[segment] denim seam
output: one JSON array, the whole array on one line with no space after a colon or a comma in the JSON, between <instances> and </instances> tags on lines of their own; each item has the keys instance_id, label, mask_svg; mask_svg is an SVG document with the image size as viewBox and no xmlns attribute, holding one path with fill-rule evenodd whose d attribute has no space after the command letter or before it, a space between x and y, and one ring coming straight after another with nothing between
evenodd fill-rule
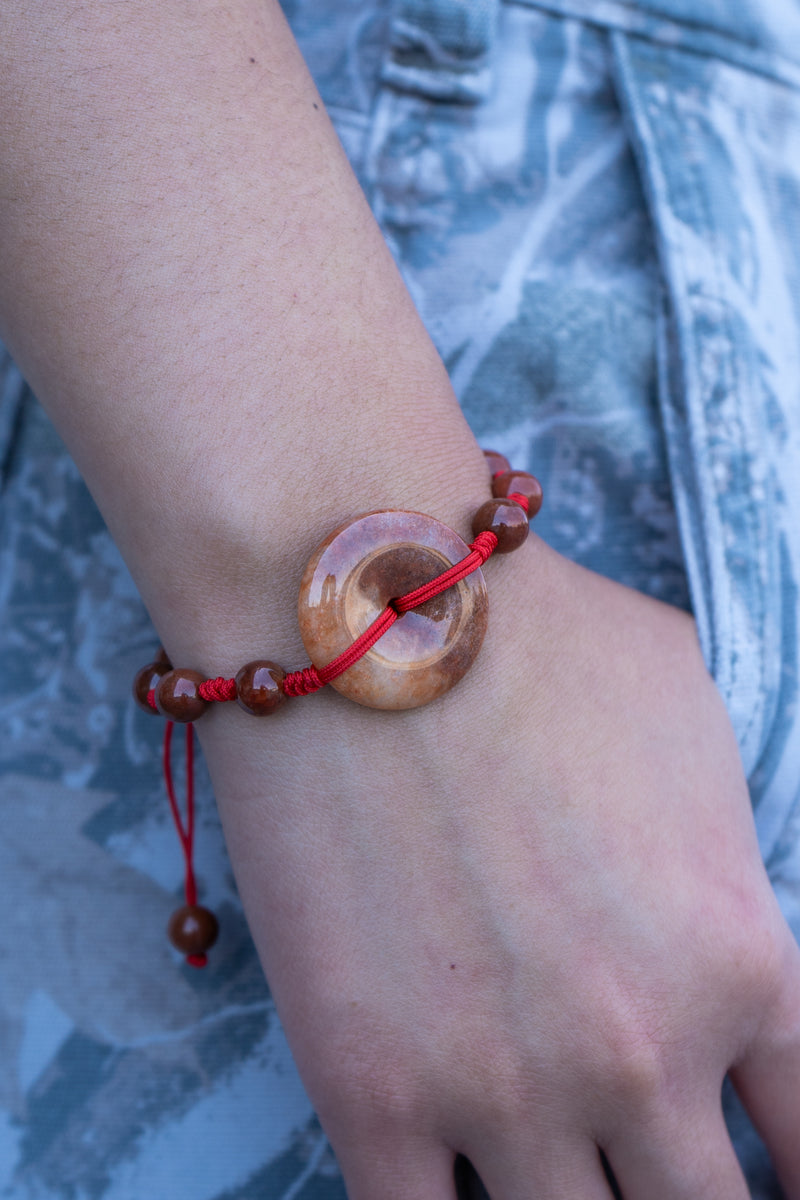
<instances>
[{"instance_id":1,"label":"denim seam","mask_svg":"<svg viewBox=\"0 0 800 1200\"><path fill-rule=\"evenodd\" d=\"M699 345L692 303L686 284L687 275L682 264L685 260L685 253L679 240L669 239L669 245L665 247L661 241L661 254L672 264L665 277L673 276L673 284L666 289L684 298L687 321L676 320L680 338L689 338L694 361L698 361L697 349ZM727 292L720 279L720 255L713 234L709 241L718 293L723 304L722 326L729 350L724 363L729 377L736 386L736 413L739 429L739 445L743 443L742 399L739 388L740 377L735 352L735 340L730 322ZM638 97L633 103L647 124L652 145L656 143L648 115L633 80L635 73L629 55L628 41L642 40L617 32L612 35L612 43L616 48L623 93L633 93ZM760 698L741 730L740 741L743 746L758 717L764 723L766 715L763 698L766 668L763 646L759 650L758 672L761 683ZM741 677L736 659L735 646L730 645L725 660L731 691ZM756 590L759 600L759 617L762 628L766 609L764 589L761 570L756 567ZM708 213L707 199L695 173L685 177L704 209ZM662 201L670 209L670 189L664 172L659 172L662 177L658 192ZM708 551L708 528L701 512L699 526L706 542L704 553L710 573L711 561ZM701 409L699 432L690 424L687 431L690 443L694 443L697 432L705 434L706 420ZM658 196L653 193L653 183L646 173L644 181L646 194L651 197L651 203L658 204ZM706 489L715 504L718 524L722 527L721 512L715 489ZM718 669L719 639L713 630L712 642L716 647L712 660L717 675ZM674 102L670 99L669 115L672 121L681 124ZM733 594L730 590L726 599L729 622L732 612ZM646 159L645 170L652 169L647 150L641 147ZM752 527L755 508L751 502L749 523ZM707 221L709 228L713 229L713 222ZM631 75L631 82L626 82L627 75ZM713 594L713 587L708 595L710 600ZM635 145L640 142L636 134ZM662 256L662 269L665 260Z\"/></svg>"},{"instance_id":2,"label":"denim seam","mask_svg":"<svg viewBox=\"0 0 800 1200\"><path fill-rule=\"evenodd\" d=\"M538 10L564 18L576 19L612 34L620 33L669 49L678 49L688 54L707 59L717 59L731 66L760 76L796 91L800 89L800 61L789 58L770 48L764 47L708 25L646 11L626 0L608 0L608 8L619 10L621 20L615 21L611 12L605 16L592 11L580 0L501 0L505 3ZM692 45L690 38L699 35L708 35L709 44L705 46ZM659 25L659 30L647 29L647 19Z\"/></svg>"}]
</instances>

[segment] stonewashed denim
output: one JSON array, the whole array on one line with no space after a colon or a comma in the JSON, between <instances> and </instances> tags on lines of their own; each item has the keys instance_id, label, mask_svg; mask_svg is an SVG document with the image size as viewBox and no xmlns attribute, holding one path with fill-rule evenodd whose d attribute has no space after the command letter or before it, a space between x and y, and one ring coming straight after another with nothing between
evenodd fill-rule
<instances>
[{"instance_id":1,"label":"stonewashed denim","mask_svg":"<svg viewBox=\"0 0 800 1200\"><path fill-rule=\"evenodd\" d=\"M747 770L764 859L787 918L800 937L800 725L797 634L800 528L800 4L795 0L549 0L370 0L287 0L287 13L339 133L478 438L541 476L547 499L536 528L557 550L598 571L695 613L706 658L730 711ZM207 779L201 769L198 857L205 895L222 917L224 931L211 971L191 973L164 946L161 928L181 885L180 861L162 790L157 732L129 698L128 680L157 642L142 603L75 467L11 361L0 356L0 875L4 900L0 942L0 1200L344 1200L344 1184L293 1065L241 913ZM757 1200L781 1195L762 1148L729 1090L724 1095L732 1133Z\"/></svg>"}]
</instances>

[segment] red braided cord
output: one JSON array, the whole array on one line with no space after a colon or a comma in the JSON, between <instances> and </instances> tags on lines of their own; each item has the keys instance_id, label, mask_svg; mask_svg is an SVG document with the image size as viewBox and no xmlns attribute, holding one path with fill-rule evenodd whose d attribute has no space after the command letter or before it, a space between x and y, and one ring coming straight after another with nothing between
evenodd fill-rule
<instances>
[{"instance_id":1,"label":"red braided cord","mask_svg":"<svg viewBox=\"0 0 800 1200\"><path fill-rule=\"evenodd\" d=\"M470 554L434 579L392 602L392 607L401 615L419 606L461 580L485 563L497 545L497 536L490 531L479 533L472 544Z\"/></svg>"},{"instance_id":2,"label":"red braided cord","mask_svg":"<svg viewBox=\"0 0 800 1200\"><path fill-rule=\"evenodd\" d=\"M346 670L367 652L394 623L398 618L398 612L391 606L387 606L363 633L340 655L325 666L318 669L318 674L323 683L328 683Z\"/></svg>"},{"instance_id":3,"label":"red braided cord","mask_svg":"<svg viewBox=\"0 0 800 1200\"><path fill-rule=\"evenodd\" d=\"M311 666L300 671L288 673L281 682L285 695L295 696L306 695L318 690L351 666L370 649L397 619L399 614L393 607L387 606L362 634L344 651L324 667L318 668Z\"/></svg>"},{"instance_id":4,"label":"red braided cord","mask_svg":"<svg viewBox=\"0 0 800 1200\"><path fill-rule=\"evenodd\" d=\"M282 689L287 696L297 697L312 694L324 686L324 685L315 666L311 665L301 670L287 673L281 683Z\"/></svg>"},{"instance_id":5,"label":"red braided cord","mask_svg":"<svg viewBox=\"0 0 800 1200\"><path fill-rule=\"evenodd\" d=\"M519 504L524 509L526 513L529 511L529 498L523 494L513 492L508 494L507 499L512 500Z\"/></svg>"},{"instance_id":6,"label":"red braided cord","mask_svg":"<svg viewBox=\"0 0 800 1200\"><path fill-rule=\"evenodd\" d=\"M236 684L235 679L226 679L222 677L218 677L212 680L207 680L199 685L198 692L201 698L207 701L218 701L223 702L236 700Z\"/></svg>"}]
</instances>

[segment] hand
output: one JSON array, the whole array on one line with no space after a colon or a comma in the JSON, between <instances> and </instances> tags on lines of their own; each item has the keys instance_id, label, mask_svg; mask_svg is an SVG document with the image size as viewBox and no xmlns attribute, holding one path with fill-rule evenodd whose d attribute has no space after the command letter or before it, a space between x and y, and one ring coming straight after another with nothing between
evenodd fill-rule
<instances>
[{"instance_id":1,"label":"hand","mask_svg":"<svg viewBox=\"0 0 800 1200\"><path fill-rule=\"evenodd\" d=\"M800 1196L800 955L775 901L758 852L748 794L728 716L702 662L692 621L686 615L575 567L532 539L512 560L489 564L491 628L479 661L455 692L428 708L397 715L361 709L330 693L284 708L268 727L225 710L199 724L249 919L300 1071L340 1160L351 1200L453 1200L453 1156L462 1152L474 1163L493 1200L610 1197L597 1149L604 1149L626 1200L732 1200L749 1195L720 1114L720 1087L728 1069L771 1151L790 1200Z\"/></svg>"}]
</instances>

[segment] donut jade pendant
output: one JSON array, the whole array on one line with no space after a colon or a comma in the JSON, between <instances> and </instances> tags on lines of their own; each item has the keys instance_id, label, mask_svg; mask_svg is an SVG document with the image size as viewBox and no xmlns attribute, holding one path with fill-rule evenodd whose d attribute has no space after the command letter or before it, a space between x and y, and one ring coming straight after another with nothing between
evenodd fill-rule
<instances>
[{"instance_id":1,"label":"donut jade pendant","mask_svg":"<svg viewBox=\"0 0 800 1200\"><path fill-rule=\"evenodd\" d=\"M318 548L307 565L299 591L298 616L301 637L312 662L320 669L339 655L381 614L388 602L426 583L469 554L469 546L450 528L424 514L402 511L380 511L366 514L335 529ZM488 606L486 583L479 568L459 582L412 611L403 614L363 657L329 684L349 699L368 707L397 710L421 706L442 695L461 679L476 658L487 628Z\"/></svg>"}]
</instances>

